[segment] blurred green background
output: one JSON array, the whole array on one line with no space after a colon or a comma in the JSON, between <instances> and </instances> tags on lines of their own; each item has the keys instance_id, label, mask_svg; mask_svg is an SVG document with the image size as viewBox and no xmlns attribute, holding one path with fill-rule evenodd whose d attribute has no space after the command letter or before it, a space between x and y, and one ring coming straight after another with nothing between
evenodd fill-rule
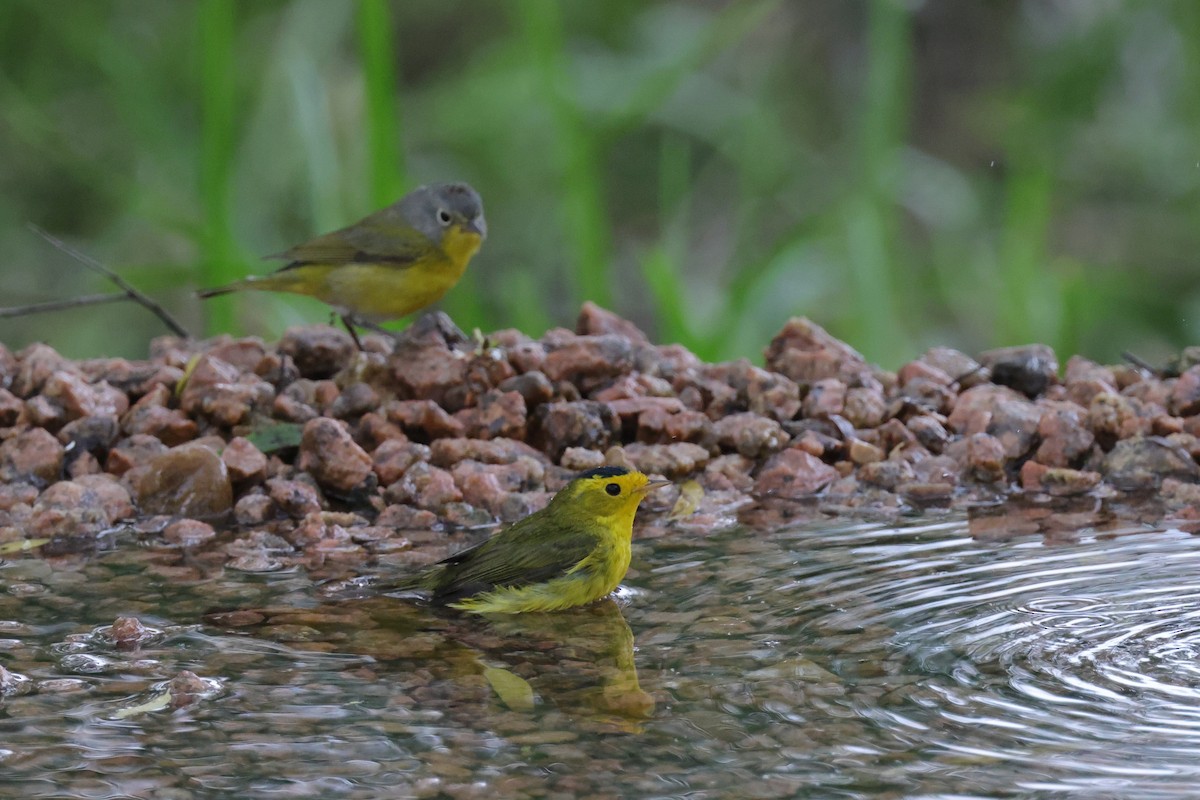
<instances>
[{"instance_id":1,"label":"blurred green background","mask_svg":"<svg viewBox=\"0 0 1200 800\"><path fill-rule=\"evenodd\" d=\"M319 302L251 293L201 306L192 290L274 267L258 257L351 222L425 181L468 180L484 197L491 238L443 306L463 328L518 327L537 337L550 325L570 325L588 297L637 321L658 341L682 341L705 358L760 357L762 348L790 315L807 315L892 369L933 344L977 349L1036 341L1111 363L1126 348L1153 359L1198 340L1200 304L1200 5L1193 0L1134 2L820 0L816 2L373 0L180 0L4 0L0 10L0 307L105 291L106 283L29 233L34 222L98 258L169 307L196 333L227 331L276 338L288 324L329 319ZM141 355L163 325L140 307L123 303L0 322L0 339L13 349L43 339L70 356Z\"/></svg>"}]
</instances>

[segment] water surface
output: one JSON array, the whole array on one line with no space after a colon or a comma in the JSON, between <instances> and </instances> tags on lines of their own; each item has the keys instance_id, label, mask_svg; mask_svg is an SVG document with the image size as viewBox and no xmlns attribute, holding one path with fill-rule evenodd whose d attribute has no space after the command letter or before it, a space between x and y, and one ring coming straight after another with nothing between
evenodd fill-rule
<instances>
[{"instance_id":1,"label":"water surface","mask_svg":"<svg viewBox=\"0 0 1200 800\"><path fill-rule=\"evenodd\" d=\"M483 619L427 609L390 598L324 602L302 572L251 575L225 569L202 579L176 566L177 554L127 545L84 559L13 558L0 564L0 665L29 679L22 693L0 699L0 787L10 796L41 798L332 797L816 797L857 798L1085 797L1194 798L1200 782L1200 539L1172 529L1081 530L1058 545L1036 537L979 542L961 517L890 527L840 523L809 524L768 533L734 530L707 537L683 532L635 544L634 566L618 601L559 614ZM139 647L121 648L97 631L129 614L160 631ZM208 681L195 697L168 697L162 684L186 668Z\"/></svg>"}]
</instances>

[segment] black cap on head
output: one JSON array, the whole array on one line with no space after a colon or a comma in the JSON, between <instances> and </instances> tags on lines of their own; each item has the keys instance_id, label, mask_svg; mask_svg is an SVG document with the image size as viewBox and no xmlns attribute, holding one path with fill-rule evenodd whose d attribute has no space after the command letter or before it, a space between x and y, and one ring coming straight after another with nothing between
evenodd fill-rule
<instances>
[{"instance_id":1,"label":"black cap on head","mask_svg":"<svg viewBox=\"0 0 1200 800\"><path fill-rule=\"evenodd\" d=\"M610 478L629 474L630 470L626 468L617 466L604 466L582 472L577 475L575 479L586 478Z\"/></svg>"}]
</instances>

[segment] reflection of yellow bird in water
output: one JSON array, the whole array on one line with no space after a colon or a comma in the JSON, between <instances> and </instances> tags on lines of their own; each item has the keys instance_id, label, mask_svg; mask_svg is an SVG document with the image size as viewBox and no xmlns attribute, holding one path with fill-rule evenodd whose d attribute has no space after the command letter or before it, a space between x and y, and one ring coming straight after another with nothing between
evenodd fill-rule
<instances>
[{"instance_id":1,"label":"reflection of yellow bird in water","mask_svg":"<svg viewBox=\"0 0 1200 800\"><path fill-rule=\"evenodd\" d=\"M401 317L434 303L457 283L487 234L480 195L467 184L455 183L420 187L392 205L342 229L315 238L271 257L289 262L275 273L251 277L198 293L203 298L248 289L287 292L315 297L334 307L353 336L353 321L372 323Z\"/></svg>"},{"instance_id":2,"label":"reflection of yellow bird in water","mask_svg":"<svg viewBox=\"0 0 1200 800\"><path fill-rule=\"evenodd\" d=\"M521 520L481 544L454 555L416 575L389 584L373 587L375 591L422 590L430 593L434 602L477 613L514 613L559 610L591 603L611 593L626 574L631 558L632 523L639 504L646 495L667 482L651 482L643 473L610 465L583 472L557 493L545 508Z\"/></svg>"}]
</instances>

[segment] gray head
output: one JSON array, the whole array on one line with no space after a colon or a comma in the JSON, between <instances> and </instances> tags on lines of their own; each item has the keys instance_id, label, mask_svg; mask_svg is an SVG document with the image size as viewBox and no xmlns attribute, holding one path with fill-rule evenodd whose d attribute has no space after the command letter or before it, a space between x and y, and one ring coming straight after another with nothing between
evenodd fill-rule
<instances>
[{"instance_id":1,"label":"gray head","mask_svg":"<svg viewBox=\"0 0 1200 800\"><path fill-rule=\"evenodd\" d=\"M482 238L486 238L487 227L479 194L470 186L464 183L445 183L418 187L403 198L393 207L399 216L435 242L442 240L445 230L455 225L466 231L477 233Z\"/></svg>"}]
</instances>

